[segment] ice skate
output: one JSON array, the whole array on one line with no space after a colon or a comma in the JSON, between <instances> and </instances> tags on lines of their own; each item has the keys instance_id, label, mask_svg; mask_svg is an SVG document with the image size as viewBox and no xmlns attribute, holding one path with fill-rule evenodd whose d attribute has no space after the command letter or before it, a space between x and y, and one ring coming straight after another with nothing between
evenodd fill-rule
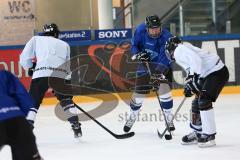
<instances>
[{"instance_id":1,"label":"ice skate","mask_svg":"<svg viewBox=\"0 0 240 160\"><path fill-rule=\"evenodd\" d=\"M174 124L172 120L173 116L172 113L172 109L163 109L164 113L166 117L166 121L168 121L166 123L168 124L170 131L174 131L175 129L175 128ZM166 127L167 127L167 126L165 123Z\"/></svg>"},{"instance_id":2,"label":"ice skate","mask_svg":"<svg viewBox=\"0 0 240 160\"><path fill-rule=\"evenodd\" d=\"M123 129L125 133L126 132L129 132L131 129L137 118L137 116L139 112L139 110L133 111L132 109L131 112L125 124Z\"/></svg>"},{"instance_id":3,"label":"ice skate","mask_svg":"<svg viewBox=\"0 0 240 160\"><path fill-rule=\"evenodd\" d=\"M215 134L211 135L208 135L202 134L201 137L198 138L198 146L202 148L208 147L212 147L216 145L215 140Z\"/></svg>"},{"instance_id":4,"label":"ice skate","mask_svg":"<svg viewBox=\"0 0 240 160\"><path fill-rule=\"evenodd\" d=\"M74 137L77 138L81 137L82 135L81 124L78 122L73 122L72 124L71 122L71 127L74 133Z\"/></svg>"},{"instance_id":5,"label":"ice skate","mask_svg":"<svg viewBox=\"0 0 240 160\"><path fill-rule=\"evenodd\" d=\"M175 130L175 126L174 126L173 122L167 122L169 126L170 131L174 131Z\"/></svg>"},{"instance_id":6,"label":"ice skate","mask_svg":"<svg viewBox=\"0 0 240 160\"><path fill-rule=\"evenodd\" d=\"M200 134L195 131L194 131L190 133L189 134L184 136L182 139L182 140L181 144L184 145L188 145L197 144L198 142L198 138L202 135Z\"/></svg>"}]
</instances>

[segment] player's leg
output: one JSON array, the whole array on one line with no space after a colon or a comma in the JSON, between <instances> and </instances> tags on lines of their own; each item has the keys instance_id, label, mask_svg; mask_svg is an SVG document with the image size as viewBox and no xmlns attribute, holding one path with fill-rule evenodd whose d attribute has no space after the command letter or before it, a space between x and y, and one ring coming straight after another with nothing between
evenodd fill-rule
<instances>
[{"instance_id":1,"label":"player's leg","mask_svg":"<svg viewBox=\"0 0 240 160\"><path fill-rule=\"evenodd\" d=\"M40 78L32 79L32 81L30 87L29 93L33 99L34 101L34 107L30 109L29 114L28 112L27 120L31 122L33 124L36 118L36 115L39 108L41 104L45 94L49 87L48 86L48 78L46 77L42 77Z\"/></svg>"},{"instance_id":2,"label":"player's leg","mask_svg":"<svg viewBox=\"0 0 240 160\"><path fill-rule=\"evenodd\" d=\"M228 81L229 75L228 71L226 67L225 67L220 70L213 73L207 76L203 85L200 97L198 102L199 104L201 118L202 124L202 134L198 141L200 147L208 147L216 145L215 142L216 127L214 114L214 110L211 102L215 102L217 98L227 81Z\"/></svg>"},{"instance_id":3,"label":"player's leg","mask_svg":"<svg viewBox=\"0 0 240 160\"><path fill-rule=\"evenodd\" d=\"M161 108L162 106L164 113L162 114L165 114L167 122L170 128L170 131L174 131L175 129L173 122L171 122L173 116L172 112L173 102L171 90L169 84L165 83L161 83L163 84L160 84L159 88L158 93L161 105Z\"/></svg>"},{"instance_id":4,"label":"player's leg","mask_svg":"<svg viewBox=\"0 0 240 160\"><path fill-rule=\"evenodd\" d=\"M192 128L193 132L192 132L187 135L185 135L182 139L182 144L184 145L197 144L198 137L200 137L202 129L201 122L200 111L198 103L198 100L199 96L198 98L197 94L192 102L191 112L190 123L190 128Z\"/></svg>"},{"instance_id":5,"label":"player's leg","mask_svg":"<svg viewBox=\"0 0 240 160\"><path fill-rule=\"evenodd\" d=\"M8 144L10 145L12 153L12 156L13 160L41 160L41 157L38 151L34 134L33 133L29 123L28 123L24 117L17 117L7 121L6 127L8 138Z\"/></svg>"},{"instance_id":6,"label":"player's leg","mask_svg":"<svg viewBox=\"0 0 240 160\"><path fill-rule=\"evenodd\" d=\"M150 78L148 75L143 75L145 76L141 76L136 79L135 88L135 89L130 101L130 113L123 128L124 132L128 132L130 131L138 116L140 109L142 106L143 101L147 93L148 94L152 88L149 84Z\"/></svg>"},{"instance_id":7,"label":"player's leg","mask_svg":"<svg viewBox=\"0 0 240 160\"><path fill-rule=\"evenodd\" d=\"M126 122L124 126L124 132L129 132L137 119L144 99L146 95L144 94L140 94L135 92L132 96L130 102L130 113L127 118Z\"/></svg>"},{"instance_id":8,"label":"player's leg","mask_svg":"<svg viewBox=\"0 0 240 160\"><path fill-rule=\"evenodd\" d=\"M166 117L167 123L169 124L170 130L170 131L174 131L175 129L175 125L174 127L173 121L171 124L171 120L173 116L172 112L173 104L172 91L171 93L172 83L172 69L170 68L166 75L167 83L161 83L159 87L158 93L161 104L161 106L163 109L164 113Z\"/></svg>"},{"instance_id":9,"label":"player's leg","mask_svg":"<svg viewBox=\"0 0 240 160\"><path fill-rule=\"evenodd\" d=\"M69 123L70 122L72 129L74 133L74 137L77 138L82 136L81 123L79 121L77 113L77 110L74 103L72 99L74 97L69 95L64 95L60 93L58 93L55 91L54 93L57 98L60 102L61 107L63 108L64 112L68 118Z\"/></svg>"},{"instance_id":10,"label":"player's leg","mask_svg":"<svg viewBox=\"0 0 240 160\"><path fill-rule=\"evenodd\" d=\"M7 139L5 126L4 122L5 123L4 121L0 121L0 152L1 150L6 143L6 139Z\"/></svg>"}]
</instances>

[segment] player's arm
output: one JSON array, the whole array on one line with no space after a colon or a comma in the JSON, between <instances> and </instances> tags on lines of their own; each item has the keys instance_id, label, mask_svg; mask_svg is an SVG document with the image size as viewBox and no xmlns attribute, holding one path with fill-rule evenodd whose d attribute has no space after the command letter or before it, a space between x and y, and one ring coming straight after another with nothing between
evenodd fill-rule
<instances>
[{"instance_id":1,"label":"player's arm","mask_svg":"<svg viewBox=\"0 0 240 160\"><path fill-rule=\"evenodd\" d=\"M192 63L196 63L198 66L200 62L201 64L201 59L199 60L200 59L195 60L193 56L195 55L191 53L191 50L190 50L184 46L181 45L176 48L174 53L174 57L177 63L178 64L186 71L187 75L187 76L185 79L184 95L187 97L191 97L192 95L200 93L199 92L199 87L197 83L198 74L196 73L195 72L195 68L194 68ZM201 72L199 71L198 71L199 73Z\"/></svg>"},{"instance_id":2,"label":"player's arm","mask_svg":"<svg viewBox=\"0 0 240 160\"><path fill-rule=\"evenodd\" d=\"M194 75L194 73L199 74L201 74L202 61L198 54L193 51L187 47L183 44L179 44L177 48L175 49L174 53L174 57L176 61L176 63L180 65L189 75Z\"/></svg>"},{"instance_id":3,"label":"player's arm","mask_svg":"<svg viewBox=\"0 0 240 160\"><path fill-rule=\"evenodd\" d=\"M198 56L198 54L191 52L190 51L188 55L187 53L188 61L189 59L190 72L193 73L200 75L201 74L202 62L201 58Z\"/></svg>"},{"instance_id":4,"label":"player's arm","mask_svg":"<svg viewBox=\"0 0 240 160\"><path fill-rule=\"evenodd\" d=\"M20 61L19 61L22 67L27 70L28 69L32 67L33 67L34 64L32 63L32 59L36 58L35 57L35 50L36 46L34 45L36 44L35 41L35 37L32 37L27 43L24 48L21 54L20 55Z\"/></svg>"},{"instance_id":5,"label":"player's arm","mask_svg":"<svg viewBox=\"0 0 240 160\"><path fill-rule=\"evenodd\" d=\"M71 64L70 57L71 59L70 52L70 47L67 43L67 55L66 59L67 63L67 70L69 73L70 75L71 68Z\"/></svg>"},{"instance_id":6,"label":"player's arm","mask_svg":"<svg viewBox=\"0 0 240 160\"><path fill-rule=\"evenodd\" d=\"M190 97L194 94L200 94L200 88L198 82L199 76L201 73L202 60L200 58L196 53L192 54L191 53L187 54L187 55L189 63L189 67L190 67L189 73L185 80L186 85L185 86L184 93L186 97Z\"/></svg>"},{"instance_id":7,"label":"player's arm","mask_svg":"<svg viewBox=\"0 0 240 160\"><path fill-rule=\"evenodd\" d=\"M159 54L163 54L166 55L165 45L169 38L173 36L172 35L169 31L164 29L162 32L163 36L162 34L162 38L161 40L163 45L160 46ZM152 64L156 67L155 68L156 71L161 71L161 73L167 73L168 71L168 67L164 65L161 63Z\"/></svg>"},{"instance_id":8,"label":"player's arm","mask_svg":"<svg viewBox=\"0 0 240 160\"><path fill-rule=\"evenodd\" d=\"M131 54L134 55L139 53L140 51L141 53L140 45L139 47L141 39L141 35L139 34L141 34L138 30L137 28L136 31L135 30L134 35L131 40Z\"/></svg>"},{"instance_id":9,"label":"player's arm","mask_svg":"<svg viewBox=\"0 0 240 160\"><path fill-rule=\"evenodd\" d=\"M163 31L164 37L163 35L165 43L163 44L167 44L166 43L169 39L170 38L174 36L168 31L169 30L163 29Z\"/></svg>"},{"instance_id":10,"label":"player's arm","mask_svg":"<svg viewBox=\"0 0 240 160\"><path fill-rule=\"evenodd\" d=\"M8 79L9 81L8 86L9 92L14 98L18 104L18 105L23 113L24 113L26 117L27 115L30 110L34 105L33 100L25 88L19 80L19 79L14 76L13 74L9 73L8 74Z\"/></svg>"},{"instance_id":11,"label":"player's arm","mask_svg":"<svg viewBox=\"0 0 240 160\"><path fill-rule=\"evenodd\" d=\"M163 34L162 37L162 39L161 40L163 45L162 45L160 49L160 53L164 53L165 54L166 53L165 49L165 45L168 40L172 37L174 36L167 30L165 29L164 28L161 34Z\"/></svg>"}]
</instances>

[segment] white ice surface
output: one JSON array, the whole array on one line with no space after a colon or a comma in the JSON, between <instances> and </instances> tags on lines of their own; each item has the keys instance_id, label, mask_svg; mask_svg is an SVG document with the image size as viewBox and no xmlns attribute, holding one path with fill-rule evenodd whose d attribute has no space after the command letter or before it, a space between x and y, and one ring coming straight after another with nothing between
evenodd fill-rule
<instances>
[{"instance_id":1,"label":"white ice surface","mask_svg":"<svg viewBox=\"0 0 240 160\"><path fill-rule=\"evenodd\" d=\"M218 101L214 104L217 129L216 141L217 147L201 149L197 145L183 146L180 143L182 136L183 136L190 131L187 119L189 114L189 110L191 105L191 98L185 102L175 123L176 128L173 139L170 142L163 139L159 139L156 132L157 128L162 131L164 127L164 122L157 120L158 121L150 120L150 113L155 114L159 117L158 112L159 108L158 103L156 98L150 98L145 100L141 112L140 120L134 125L133 130L136 134L133 138L118 140L113 137L106 132L92 121L82 122L83 136L79 142L75 141L69 124L58 119L54 113L54 107L41 107L36 122L35 133L39 150L45 160L130 160L156 160L160 159L165 160L174 160L178 159L185 160L240 160L240 95L225 95L219 97ZM120 102L117 108L111 112L97 119L115 133L121 134L124 123L121 117L130 109L125 103ZM0 160L11 160L10 149L7 145L0 153ZM87 110L99 104L97 103L93 103L89 104L78 104ZM174 108L176 108L182 99L182 97L174 98Z\"/></svg>"}]
</instances>

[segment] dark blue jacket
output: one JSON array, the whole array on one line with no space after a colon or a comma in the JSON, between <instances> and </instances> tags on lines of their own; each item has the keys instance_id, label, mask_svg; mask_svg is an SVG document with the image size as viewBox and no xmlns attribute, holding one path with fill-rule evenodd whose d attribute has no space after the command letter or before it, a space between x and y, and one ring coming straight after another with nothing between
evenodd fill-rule
<instances>
[{"instance_id":1,"label":"dark blue jacket","mask_svg":"<svg viewBox=\"0 0 240 160\"><path fill-rule=\"evenodd\" d=\"M169 67L171 67L170 61L167 57L165 53L165 45L167 40L171 37L172 37L171 33L167 30L166 29L162 29L162 31L161 35L157 38L151 38L148 34L146 27L144 23L143 23L136 27L136 29L134 35L131 42L132 44L131 52L132 54L133 55L143 51L147 51L147 52L152 54L150 54L151 58L151 63L154 63L161 64L168 68ZM151 65L151 70L158 69L157 65ZM138 71L142 71L145 70L144 67L143 68L140 64Z\"/></svg>"},{"instance_id":2,"label":"dark blue jacket","mask_svg":"<svg viewBox=\"0 0 240 160\"><path fill-rule=\"evenodd\" d=\"M33 107L33 101L32 99L24 87L18 79L11 73L7 71L1 70L0 71L0 121L8 119L15 117L23 116L23 117L27 116L30 107Z\"/></svg>"}]
</instances>

